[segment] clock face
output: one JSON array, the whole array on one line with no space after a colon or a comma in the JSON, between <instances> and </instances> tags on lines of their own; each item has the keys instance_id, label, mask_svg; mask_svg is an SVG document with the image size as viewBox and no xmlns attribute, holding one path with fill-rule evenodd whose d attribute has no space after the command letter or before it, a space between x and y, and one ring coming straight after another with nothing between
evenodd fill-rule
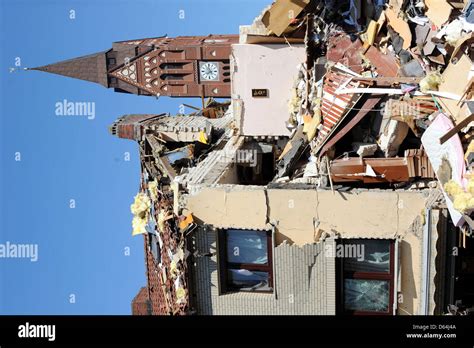
<instances>
[{"instance_id":1,"label":"clock face","mask_svg":"<svg viewBox=\"0 0 474 348\"><path fill-rule=\"evenodd\" d=\"M200 62L200 74L201 80L210 81L217 81L219 76L219 67L217 62Z\"/></svg>"}]
</instances>

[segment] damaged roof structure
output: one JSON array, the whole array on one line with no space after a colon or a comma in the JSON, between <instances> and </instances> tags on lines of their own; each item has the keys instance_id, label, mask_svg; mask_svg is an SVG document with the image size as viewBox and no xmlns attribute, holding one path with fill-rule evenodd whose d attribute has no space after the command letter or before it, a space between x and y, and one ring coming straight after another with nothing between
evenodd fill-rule
<instances>
[{"instance_id":1,"label":"damaged roof structure","mask_svg":"<svg viewBox=\"0 0 474 348\"><path fill-rule=\"evenodd\" d=\"M209 97L205 105L189 114L125 115L110 127L111 134L138 142L141 161L140 189L131 208L133 215L133 235L144 235L147 285L139 291L132 304L134 314L372 314L391 315L472 313L474 300L474 244L472 238L474 202L474 65L474 2L438 0L312 0L290 1L276 0L248 25L241 25L239 37L213 35L205 39L183 41L187 46L156 47L142 48L133 69L144 69L133 82L134 89L155 80L147 62L158 62L160 69L167 69L174 96ZM127 64L107 72L122 81L119 72L133 73ZM152 95L159 89L155 90L136 94ZM161 46L169 42L160 38Z\"/></svg>"}]
</instances>

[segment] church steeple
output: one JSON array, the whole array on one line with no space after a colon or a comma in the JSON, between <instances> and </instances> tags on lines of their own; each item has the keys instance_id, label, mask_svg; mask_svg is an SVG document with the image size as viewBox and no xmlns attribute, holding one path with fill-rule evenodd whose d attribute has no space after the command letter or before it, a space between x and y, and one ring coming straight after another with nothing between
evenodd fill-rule
<instances>
[{"instance_id":1,"label":"church steeple","mask_svg":"<svg viewBox=\"0 0 474 348\"><path fill-rule=\"evenodd\" d=\"M35 70L47 72L65 76L101 84L106 87L108 87L106 56L106 51L97 53L72 59L66 60L43 66L28 69L31 70Z\"/></svg>"},{"instance_id":2,"label":"church steeple","mask_svg":"<svg viewBox=\"0 0 474 348\"><path fill-rule=\"evenodd\" d=\"M132 93L137 95L183 97L220 97L227 98L231 96L230 79L230 65L231 45L238 42L238 35L211 35L207 36L189 36L173 38L161 37L116 42L110 50L89 55L31 69L52 73L97 83L121 93Z\"/></svg>"}]
</instances>

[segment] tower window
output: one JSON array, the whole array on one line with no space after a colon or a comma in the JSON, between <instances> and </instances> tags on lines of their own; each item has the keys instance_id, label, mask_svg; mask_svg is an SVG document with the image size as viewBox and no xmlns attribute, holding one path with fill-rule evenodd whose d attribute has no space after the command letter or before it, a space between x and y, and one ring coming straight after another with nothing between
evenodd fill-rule
<instances>
[{"instance_id":1,"label":"tower window","mask_svg":"<svg viewBox=\"0 0 474 348\"><path fill-rule=\"evenodd\" d=\"M184 63L164 63L160 65L161 70L162 69L182 69L184 65Z\"/></svg>"},{"instance_id":2,"label":"tower window","mask_svg":"<svg viewBox=\"0 0 474 348\"><path fill-rule=\"evenodd\" d=\"M172 74L163 74L159 77L163 80L184 80L184 77L182 75Z\"/></svg>"}]
</instances>

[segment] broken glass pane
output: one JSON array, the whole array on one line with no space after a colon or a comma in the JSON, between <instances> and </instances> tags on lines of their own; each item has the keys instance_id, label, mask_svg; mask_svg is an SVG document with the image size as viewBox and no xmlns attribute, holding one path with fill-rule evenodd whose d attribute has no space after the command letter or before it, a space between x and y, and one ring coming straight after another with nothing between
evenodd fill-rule
<instances>
[{"instance_id":1,"label":"broken glass pane","mask_svg":"<svg viewBox=\"0 0 474 348\"><path fill-rule=\"evenodd\" d=\"M273 290L269 286L269 275L267 272L255 271L251 271L244 269L228 269L228 283L231 287L246 291L268 291Z\"/></svg>"},{"instance_id":2,"label":"broken glass pane","mask_svg":"<svg viewBox=\"0 0 474 348\"><path fill-rule=\"evenodd\" d=\"M267 264L267 235L265 231L235 230L227 230L227 261L231 263L263 264Z\"/></svg>"},{"instance_id":3,"label":"broken glass pane","mask_svg":"<svg viewBox=\"0 0 474 348\"><path fill-rule=\"evenodd\" d=\"M381 280L344 279L344 306L346 310L363 311L388 312L389 308L389 281Z\"/></svg>"}]
</instances>

